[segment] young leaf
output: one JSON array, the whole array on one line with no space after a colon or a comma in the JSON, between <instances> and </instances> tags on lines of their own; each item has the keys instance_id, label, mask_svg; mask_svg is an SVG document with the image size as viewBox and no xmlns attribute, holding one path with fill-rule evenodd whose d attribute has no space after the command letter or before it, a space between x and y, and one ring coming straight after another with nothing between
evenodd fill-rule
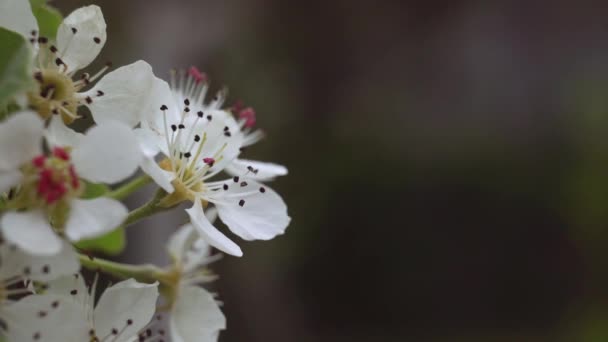
<instances>
[{"instance_id":1,"label":"young leaf","mask_svg":"<svg viewBox=\"0 0 608 342\"><path fill-rule=\"evenodd\" d=\"M81 197L85 199L89 199L96 198L102 196L108 192L110 191L110 189L107 185L99 183L93 183L86 181L85 182L85 189L83 194Z\"/></svg>"},{"instance_id":2,"label":"young leaf","mask_svg":"<svg viewBox=\"0 0 608 342\"><path fill-rule=\"evenodd\" d=\"M110 255L116 255L121 253L124 249L126 245L126 241L125 230L121 227L100 237L94 239L86 240L82 240L75 244L77 248L82 249L88 251L95 251L104 253Z\"/></svg>"},{"instance_id":3,"label":"young leaf","mask_svg":"<svg viewBox=\"0 0 608 342\"><path fill-rule=\"evenodd\" d=\"M0 27L0 108L5 108L8 103L17 95L29 89L33 83L33 79L31 75L32 52L29 43L19 34Z\"/></svg>"},{"instance_id":4,"label":"young leaf","mask_svg":"<svg viewBox=\"0 0 608 342\"><path fill-rule=\"evenodd\" d=\"M32 11L38 23L40 36L46 37L52 40L55 39L57 30L61 23L63 19L62 15L56 8L49 6L42 1L30 0Z\"/></svg>"}]
</instances>

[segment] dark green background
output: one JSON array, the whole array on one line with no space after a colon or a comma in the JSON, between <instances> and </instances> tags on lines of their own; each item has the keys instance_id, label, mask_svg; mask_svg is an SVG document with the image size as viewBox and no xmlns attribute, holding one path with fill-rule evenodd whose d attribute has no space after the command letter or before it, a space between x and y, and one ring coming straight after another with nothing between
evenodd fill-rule
<instances>
[{"instance_id":1,"label":"dark green background","mask_svg":"<svg viewBox=\"0 0 608 342\"><path fill-rule=\"evenodd\" d=\"M226 84L231 90L230 102L240 99L257 110L259 126L268 132L268 139L248 151L246 156L288 165L291 174L271 184L284 196L293 220L285 235L268 242L243 243L245 258L225 257L213 267L222 278L214 285L224 303L229 328L221 341L608 341L608 135L608 36L607 11L600 1L284 1L280 0L136 1L99 1L108 23L108 39L97 67L110 58L118 67L141 58L152 64L157 75L167 78L169 68L195 65L207 72L217 88ZM162 258L163 238L141 232L157 226L167 234L184 218L181 213L148 221L149 226L131 231L129 260L144 261L152 257ZM65 14L82 3L66 0L53 3Z\"/></svg>"}]
</instances>

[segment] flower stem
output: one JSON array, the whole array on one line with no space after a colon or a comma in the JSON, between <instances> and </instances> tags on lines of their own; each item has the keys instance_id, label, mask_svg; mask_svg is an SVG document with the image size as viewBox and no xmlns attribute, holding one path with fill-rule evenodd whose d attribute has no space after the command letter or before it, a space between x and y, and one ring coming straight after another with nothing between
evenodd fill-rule
<instances>
[{"instance_id":1,"label":"flower stem","mask_svg":"<svg viewBox=\"0 0 608 342\"><path fill-rule=\"evenodd\" d=\"M105 197L115 198L113 199L121 200L125 198L142 187L150 183L152 179L147 175L143 175L138 177L123 185L107 193Z\"/></svg>"},{"instance_id":2,"label":"flower stem","mask_svg":"<svg viewBox=\"0 0 608 342\"><path fill-rule=\"evenodd\" d=\"M153 282L162 278L165 272L160 268L151 264L135 265L120 263L93 257L81 254L79 254L79 259L82 266L90 270L103 272L122 279L133 278L142 282Z\"/></svg>"},{"instance_id":3,"label":"flower stem","mask_svg":"<svg viewBox=\"0 0 608 342\"><path fill-rule=\"evenodd\" d=\"M154 214L168 209L158 205L161 199L166 195L165 191L159 188L152 199L143 205L131 211L121 226L128 226L146 217L150 216Z\"/></svg>"}]
</instances>

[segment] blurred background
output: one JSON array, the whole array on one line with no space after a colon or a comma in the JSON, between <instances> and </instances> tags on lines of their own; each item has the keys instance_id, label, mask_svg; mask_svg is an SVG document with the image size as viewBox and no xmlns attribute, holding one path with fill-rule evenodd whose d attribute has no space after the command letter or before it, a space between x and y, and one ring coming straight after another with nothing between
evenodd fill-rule
<instances>
[{"instance_id":1,"label":"blurred background","mask_svg":"<svg viewBox=\"0 0 608 342\"><path fill-rule=\"evenodd\" d=\"M258 112L258 126L267 131L267 139L246 152L245 157L288 165L291 174L272 183L288 204L292 222L285 235L268 242L237 241L246 254L242 259L227 256L212 266L221 278L214 286L224 304L229 327L219 341L608 341L608 22L603 1L424 1L420 0L336 1L229 0L99 1L108 25L108 40L97 65L110 60L118 67L142 58L150 63L158 76L168 79L168 69L196 66L208 73L214 87L229 86L229 104L241 100ZM178 212L155 217L131 230L131 252L123 258L132 262L166 262L165 239L185 218ZM57 0L52 3L66 14L87 2Z\"/></svg>"}]
</instances>

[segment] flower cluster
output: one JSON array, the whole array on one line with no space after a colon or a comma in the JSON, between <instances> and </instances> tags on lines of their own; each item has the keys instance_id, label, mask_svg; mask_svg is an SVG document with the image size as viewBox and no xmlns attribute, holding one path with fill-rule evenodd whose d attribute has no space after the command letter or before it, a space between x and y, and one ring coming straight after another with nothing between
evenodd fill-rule
<instances>
[{"instance_id":1,"label":"flower cluster","mask_svg":"<svg viewBox=\"0 0 608 342\"><path fill-rule=\"evenodd\" d=\"M195 67L172 71L168 82L157 77L149 64L140 60L112 71L109 64L94 72L86 71L106 43L106 24L100 8L94 5L79 8L67 16L50 36L43 36L29 0L0 0L0 33L8 32L25 42L30 57L24 60L29 85L0 103L0 340L15 341L216 341L226 324L216 296L203 287L216 278L207 266L222 256L211 249L235 256L244 255L239 246L216 227L216 217L233 233L244 240L269 240L283 233L291 221L284 201L266 182L287 174L287 168L277 164L239 158L245 148L258 142L265 135L256 127L256 112L238 102L232 107L225 106L227 93L224 89L210 97L208 78ZM166 245L171 265L130 265L97 258L95 252L118 253L123 246L124 230L141 219L176 207L187 202L184 217L189 221L177 229ZM140 207L131 210L121 201L148 183L157 188L153 197ZM98 279L99 271L122 280L104 288Z\"/></svg>"}]
</instances>

